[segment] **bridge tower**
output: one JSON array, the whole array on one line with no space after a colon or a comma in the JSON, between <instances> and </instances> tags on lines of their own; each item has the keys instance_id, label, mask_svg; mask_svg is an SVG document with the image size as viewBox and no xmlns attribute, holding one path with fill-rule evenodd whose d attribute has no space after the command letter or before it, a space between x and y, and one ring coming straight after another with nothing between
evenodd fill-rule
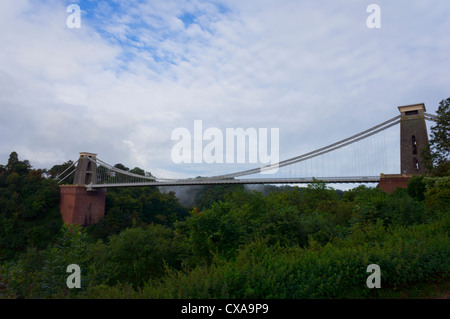
<instances>
[{"instance_id":1,"label":"bridge tower","mask_svg":"<svg viewBox=\"0 0 450 319\"><path fill-rule=\"evenodd\" d=\"M424 115L426 109L424 104L414 104L416 105L399 106L398 108L401 113L400 132L400 143L401 165L401 174L424 174L426 170L423 165L421 155L421 151L428 143L428 135Z\"/></svg>"},{"instance_id":2,"label":"bridge tower","mask_svg":"<svg viewBox=\"0 0 450 319\"><path fill-rule=\"evenodd\" d=\"M80 156L75 173L73 185L87 185L92 183L95 184L96 182L96 163L89 159L96 159L97 154L84 152L80 152Z\"/></svg>"},{"instance_id":3,"label":"bridge tower","mask_svg":"<svg viewBox=\"0 0 450 319\"><path fill-rule=\"evenodd\" d=\"M426 111L425 105L422 103L418 104L408 105L398 107L401 114L400 125L400 174L395 174L389 175L381 174L380 179L379 187L383 190L389 193L393 192L398 187L406 188L408 181L413 175L422 174L426 173L426 168L424 167L421 152L424 147L428 144L428 134L426 126L424 114Z\"/></svg>"},{"instance_id":4,"label":"bridge tower","mask_svg":"<svg viewBox=\"0 0 450 319\"><path fill-rule=\"evenodd\" d=\"M84 152L81 152L75 172L73 185L60 185L60 210L63 220L67 224L74 224L83 225L96 224L100 218L104 217L105 207L106 189L87 190L87 185L96 183L96 163L90 159L96 159L96 154Z\"/></svg>"}]
</instances>

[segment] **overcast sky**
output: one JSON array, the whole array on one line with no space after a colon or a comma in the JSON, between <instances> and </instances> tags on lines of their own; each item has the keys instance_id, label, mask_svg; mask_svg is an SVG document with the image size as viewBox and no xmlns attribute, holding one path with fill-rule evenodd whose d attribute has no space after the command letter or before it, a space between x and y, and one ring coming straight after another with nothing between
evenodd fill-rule
<instances>
[{"instance_id":1,"label":"overcast sky","mask_svg":"<svg viewBox=\"0 0 450 319\"><path fill-rule=\"evenodd\" d=\"M393 0L386 1L340 0L225 0L221 1L123 0L105 1L77 0L0 0L0 163L6 164L10 152L17 151L21 160L28 159L34 168L48 168L69 160L76 160L82 151L93 152L109 164L122 163L131 168L137 166L163 177L209 175L228 173L256 165L204 164L178 165L171 160L172 131L180 126L193 131L194 120L202 120L203 127L228 128L279 128L280 160L305 153L357 133L399 114L397 106L424 102L429 113L435 113L440 101L450 96L450 2L446 0L415 1ZM392 173L399 173L398 127L383 137ZM377 3L381 9L381 28L369 29L366 23L368 16L367 5ZM81 9L81 28L68 28L66 6L76 3Z\"/></svg>"}]
</instances>

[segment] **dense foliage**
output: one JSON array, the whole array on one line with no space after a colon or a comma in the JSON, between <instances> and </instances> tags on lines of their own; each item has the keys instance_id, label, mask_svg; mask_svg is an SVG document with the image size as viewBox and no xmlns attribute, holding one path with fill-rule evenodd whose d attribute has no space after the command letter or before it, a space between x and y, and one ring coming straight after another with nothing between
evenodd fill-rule
<instances>
[{"instance_id":1,"label":"dense foliage","mask_svg":"<svg viewBox=\"0 0 450 319\"><path fill-rule=\"evenodd\" d=\"M14 257L19 252L24 251L29 247L34 247L38 249L44 249L50 242L53 238L59 234L62 223L59 211L59 189L57 183L49 179L42 178L43 171L32 169L29 161L20 161L16 152L12 152L6 166L0 168L0 260L8 260Z\"/></svg>"},{"instance_id":2,"label":"dense foliage","mask_svg":"<svg viewBox=\"0 0 450 319\"><path fill-rule=\"evenodd\" d=\"M431 134L429 143L422 152L422 156L425 162L425 166L431 171L433 175L440 176L448 176L450 173L450 139L449 135L450 127L450 97L441 101L437 111L436 123L431 129Z\"/></svg>"}]
</instances>

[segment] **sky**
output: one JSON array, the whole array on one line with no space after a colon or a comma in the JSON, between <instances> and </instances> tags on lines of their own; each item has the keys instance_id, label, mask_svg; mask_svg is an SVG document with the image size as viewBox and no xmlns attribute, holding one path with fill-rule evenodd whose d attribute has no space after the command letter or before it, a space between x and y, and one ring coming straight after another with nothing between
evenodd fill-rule
<instances>
[{"instance_id":1,"label":"sky","mask_svg":"<svg viewBox=\"0 0 450 319\"><path fill-rule=\"evenodd\" d=\"M21 160L28 159L34 168L48 168L79 157L79 152L91 152L107 163L142 168L159 177L173 178L224 174L255 167L255 164L177 164L170 158L175 142L171 138L172 131L181 127L194 132L194 121L201 120L204 128L216 128L224 132L228 128L279 128L279 160L285 159L308 152L350 136L398 115L398 106L424 102L428 113L435 113L440 101L450 96L450 2L446 0L415 1L385 0L247 0L189 1L167 0L81 0L1 0L0 8L0 164L6 164L10 153L16 150ZM388 164L385 173L399 173L399 126L383 135L385 160ZM369 4L377 4L380 9L380 28L368 28ZM66 10L70 4L77 4L81 10L79 28L70 28L66 20L74 12Z\"/></svg>"}]
</instances>

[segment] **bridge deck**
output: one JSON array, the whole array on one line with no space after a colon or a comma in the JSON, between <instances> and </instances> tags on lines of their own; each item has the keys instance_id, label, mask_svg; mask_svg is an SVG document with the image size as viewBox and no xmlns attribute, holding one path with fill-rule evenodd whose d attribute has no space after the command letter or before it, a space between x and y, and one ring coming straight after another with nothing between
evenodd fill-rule
<instances>
[{"instance_id":1,"label":"bridge deck","mask_svg":"<svg viewBox=\"0 0 450 319\"><path fill-rule=\"evenodd\" d=\"M381 180L379 176L357 176L353 177L327 177L315 178L311 177L299 178L267 178L245 179L218 179L204 178L163 181L131 183L98 184L93 184L87 185L88 189L102 188L123 187L159 186L172 186L207 185L243 184L296 184L311 183L315 180L327 183L377 183Z\"/></svg>"}]
</instances>

